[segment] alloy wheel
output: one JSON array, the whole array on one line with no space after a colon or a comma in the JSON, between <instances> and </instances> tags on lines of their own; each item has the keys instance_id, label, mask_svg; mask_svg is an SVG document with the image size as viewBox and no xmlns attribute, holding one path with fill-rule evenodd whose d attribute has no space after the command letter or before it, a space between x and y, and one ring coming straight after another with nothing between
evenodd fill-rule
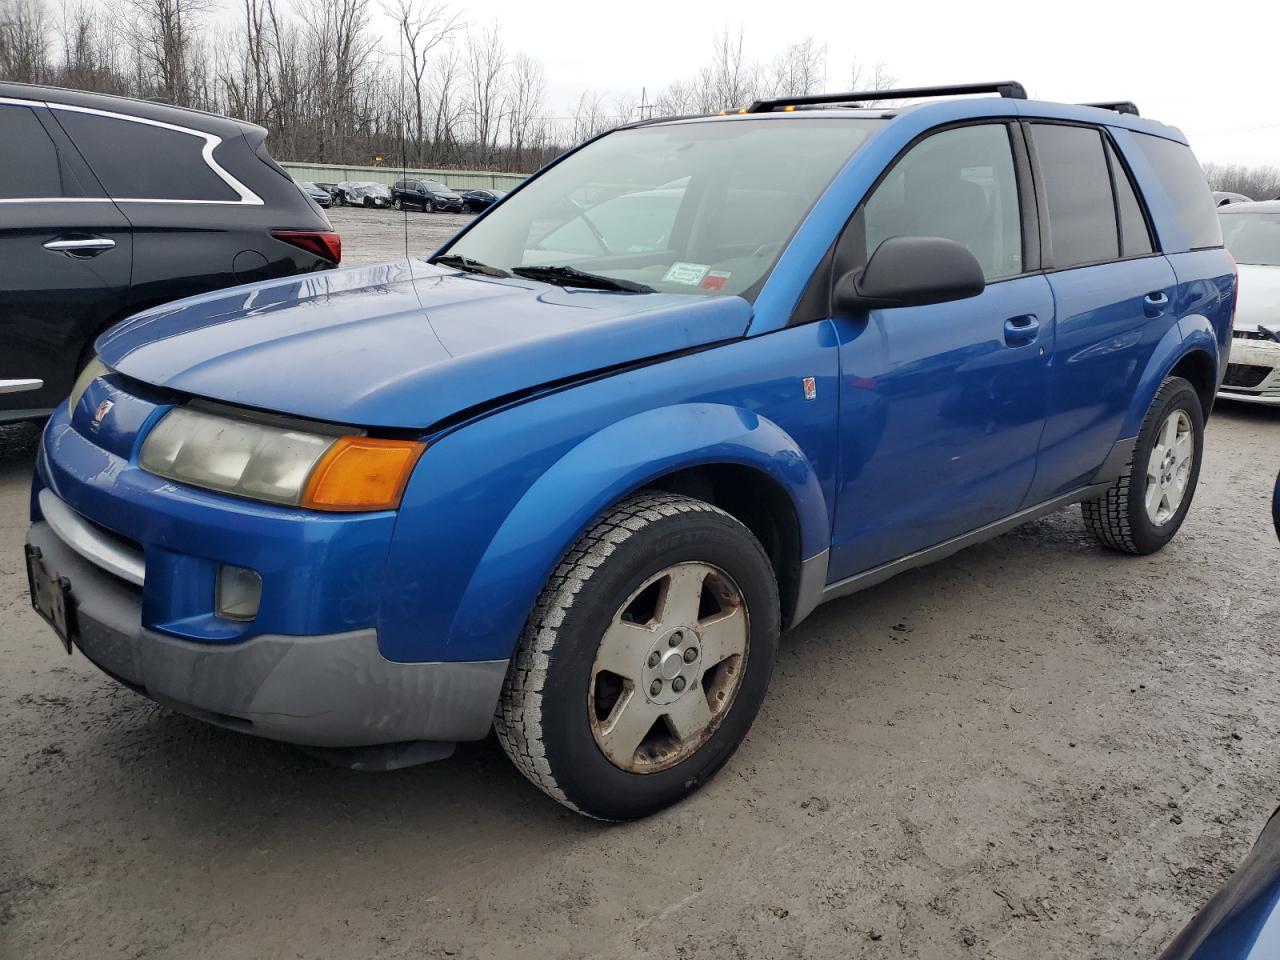
<instances>
[{"instance_id":1,"label":"alloy wheel","mask_svg":"<svg viewBox=\"0 0 1280 960\"><path fill-rule=\"evenodd\" d=\"M1148 518L1154 526L1160 527L1169 522L1179 509L1187 493L1194 458L1195 437L1191 419L1184 410L1176 409L1170 413L1161 426L1149 457L1146 472L1145 506Z\"/></svg>"},{"instance_id":2,"label":"alloy wheel","mask_svg":"<svg viewBox=\"0 0 1280 960\"><path fill-rule=\"evenodd\" d=\"M620 607L602 638L592 669L588 708L593 736L600 750L616 766L631 773L651 773L670 768L693 754L707 741L729 709L742 679L749 645L748 612L740 589L724 571L707 563L687 562L671 566L648 578Z\"/></svg>"}]
</instances>

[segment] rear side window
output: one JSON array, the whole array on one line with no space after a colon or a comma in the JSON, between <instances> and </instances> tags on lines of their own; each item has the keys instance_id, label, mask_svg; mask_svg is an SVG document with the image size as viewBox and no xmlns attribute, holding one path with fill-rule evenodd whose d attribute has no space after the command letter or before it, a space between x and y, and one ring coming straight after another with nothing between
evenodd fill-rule
<instances>
[{"instance_id":1,"label":"rear side window","mask_svg":"<svg viewBox=\"0 0 1280 960\"><path fill-rule=\"evenodd\" d=\"M1059 269L1118 259L1120 252L1118 224L1109 168L1101 132L1095 128L1054 124L1032 124L1033 138L1043 179L1048 211L1052 268Z\"/></svg>"},{"instance_id":2,"label":"rear side window","mask_svg":"<svg viewBox=\"0 0 1280 960\"><path fill-rule=\"evenodd\" d=\"M61 166L56 148L32 109L24 106L0 105L0 186L0 199L29 199L75 197L82 196L77 183Z\"/></svg>"},{"instance_id":3,"label":"rear side window","mask_svg":"<svg viewBox=\"0 0 1280 960\"><path fill-rule=\"evenodd\" d=\"M954 240L969 249L978 260L988 281L1022 273L1022 235L1016 176L1008 130L1004 124L978 124L946 130L928 137L908 151L876 188L851 226L853 230L865 229L865 250L868 258L886 238L906 236L934 236Z\"/></svg>"},{"instance_id":4,"label":"rear side window","mask_svg":"<svg viewBox=\"0 0 1280 960\"><path fill-rule=\"evenodd\" d=\"M1133 133L1131 137L1153 167L1170 201L1174 205L1176 219L1186 235L1191 250L1222 246L1222 235L1213 200L1202 169L1188 146L1153 135Z\"/></svg>"},{"instance_id":5,"label":"rear side window","mask_svg":"<svg viewBox=\"0 0 1280 960\"><path fill-rule=\"evenodd\" d=\"M1109 141L1105 141L1107 154L1115 185L1120 234L1122 257L1143 256L1154 252L1149 229L1130 176L1116 154Z\"/></svg>"},{"instance_id":6,"label":"rear side window","mask_svg":"<svg viewBox=\"0 0 1280 960\"><path fill-rule=\"evenodd\" d=\"M205 163L202 153L206 140L202 137L152 125L68 110L57 110L54 115L71 137L111 197L117 199L238 201L241 197Z\"/></svg>"}]
</instances>

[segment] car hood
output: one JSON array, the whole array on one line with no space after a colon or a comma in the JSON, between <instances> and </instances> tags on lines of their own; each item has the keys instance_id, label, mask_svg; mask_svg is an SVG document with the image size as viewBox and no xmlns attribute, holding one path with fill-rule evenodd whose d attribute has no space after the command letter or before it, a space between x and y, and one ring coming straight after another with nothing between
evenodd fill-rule
<instances>
[{"instance_id":1,"label":"car hood","mask_svg":"<svg viewBox=\"0 0 1280 960\"><path fill-rule=\"evenodd\" d=\"M225 402L339 423L400 428L422 428L495 399L597 371L743 336L751 319L751 305L741 298L675 294L628 294L566 289L526 280L487 278L409 260L304 275L235 288L183 300L136 315L100 337L95 347L106 365L144 383Z\"/></svg>"},{"instance_id":2,"label":"car hood","mask_svg":"<svg viewBox=\"0 0 1280 960\"><path fill-rule=\"evenodd\" d=\"M1280 325L1280 266L1271 266L1247 264L1239 264L1239 285L1234 327L1239 330L1252 332L1261 324L1272 326Z\"/></svg>"}]
</instances>

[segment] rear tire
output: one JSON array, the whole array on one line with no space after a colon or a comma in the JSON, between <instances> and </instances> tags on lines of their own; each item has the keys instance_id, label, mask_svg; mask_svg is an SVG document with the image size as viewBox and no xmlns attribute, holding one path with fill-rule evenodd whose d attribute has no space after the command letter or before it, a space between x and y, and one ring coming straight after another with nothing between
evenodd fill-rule
<instances>
[{"instance_id":1,"label":"rear tire","mask_svg":"<svg viewBox=\"0 0 1280 960\"><path fill-rule=\"evenodd\" d=\"M1130 460L1120 476L1102 498L1080 504L1086 527L1102 545L1117 551L1141 555L1152 554L1165 546L1178 532L1193 499L1202 460L1204 417L1198 393L1186 379L1168 376L1162 384L1145 417Z\"/></svg>"},{"instance_id":2,"label":"rear tire","mask_svg":"<svg viewBox=\"0 0 1280 960\"><path fill-rule=\"evenodd\" d=\"M650 491L625 500L594 523L557 566L533 609L505 680L495 720L496 733L506 753L529 780L560 803L592 818L620 821L651 815L692 793L727 761L745 736L762 703L772 671L780 628L778 592L770 562L756 538L737 520L707 502Z\"/></svg>"},{"instance_id":3,"label":"rear tire","mask_svg":"<svg viewBox=\"0 0 1280 960\"><path fill-rule=\"evenodd\" d=\"M401 211L403 207L402 199L397 195L392 202L393 209L397 211Z\"/></svg>"}]
</instances>

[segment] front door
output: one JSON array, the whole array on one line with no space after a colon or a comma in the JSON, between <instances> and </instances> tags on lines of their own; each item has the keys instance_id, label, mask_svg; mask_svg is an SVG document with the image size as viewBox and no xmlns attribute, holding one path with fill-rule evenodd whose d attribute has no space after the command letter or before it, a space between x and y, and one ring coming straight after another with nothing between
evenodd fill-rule
<instances>
[{"instance_id":1,"label":"front door","mask_svg":"<svg viewBox=\"0 0 1280 960\"><path fill-rule=\"evenodd\" d=\"M1035 474L1037 451L1045 419L1048 376L1054 333L1054 302L1048 282L1041 274L1025 274L1022 219L1011 129L1004 123L988 122L942 130L913 146L875 189L847 227L836 257L839 272L856 266L884 240L894 236L938 236L961 242L979 259L988 285L980 296L946 304L870 311L865 316L836 319L841 360L840 473L828 580L833 582L942 542L1019 511Z\"/></svg>"}]
</instances>

